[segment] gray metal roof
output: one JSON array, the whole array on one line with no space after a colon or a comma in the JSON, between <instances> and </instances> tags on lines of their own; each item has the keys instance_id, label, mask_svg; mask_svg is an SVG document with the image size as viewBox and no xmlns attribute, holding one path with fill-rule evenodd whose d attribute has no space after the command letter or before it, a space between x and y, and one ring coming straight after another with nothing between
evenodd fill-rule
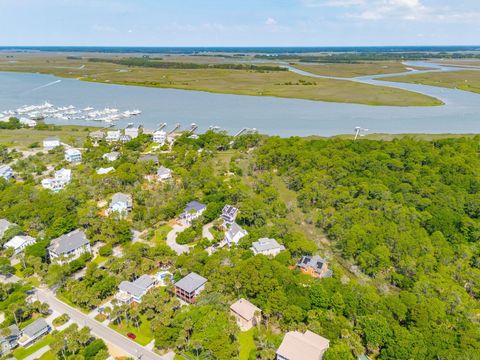
<instances>
[{"instance_id":1,"label":"gray metal roof","mask_svg":"<svg viewBox=\"0 0 480 360\"><path fill-rule=\"evenodd\" d=\"M60 255L68 253L85 245L89 244L89 240L87 238L85 233L82 230L78 229L52 240L50 245L48 249L53 251L57 254Z\"/></svg>"},{"instance_id":2,"label":"gray metal roof","mask_svg":"<svg viewBox=\"0 0 480 360\"><path fill-rule=\"evenodd\" d=\"M226 216L231 218L235 217L238 211L239 210L235 207L230 205L225 205L223 209L222 210L222 216Z\"/></svg>"},{"instance_id":3,"label":"gray metal roof","mask_svg":"<svg viewBox=\"0 0 480 360\"><path fill-rule=\"evenodd\" d=\"M275 239L266 238L262 238L257 241L258 242L253 242L252 245L254 249L258 252L262 252L271 250L278 249L284 250L286 248L284 246L279 244Z\"/></svg>"},{"instance_id":4,"label":"gray metal roof","mask_svg":"<svg viewBox=\"0 0 480 360\"><path fill-rule=\"evenodd\" d=\"M117 193L112 196L111 204L120 203L126 203L130 208L132 205L132 199L131 195L126 194L122 193Z\"/></svg>"},{"instance_id":5,"label":"gray metal roof","mask_svg":"<svg viewBox=\"0 0 480 360\"><path fill-rule=\"evenodd\" d=\"M39 318L29 325L22 330L23 334L26 335L31 338L35 337L39 333L43 331L47 328L49 328L49 326L47 322L43 318Z\"/></svg>"},{"instance_id":6,"label":"gray metal roof","mask_svg":"<svg viewBox=\"0 0 480 360\"><path fill-rule=\"evenodd\" d=\"M158 164L159 160L157 155L149 154L145 154L140 156L138 161L143 162L152 161L156 164Z\"/></svg>"},{"instance_id":7,"label":"gray metal roof","mask_svg":"<svg viewBox=\"0 0 480 360\"><path fill-rule=\"evenodd\" d=\"M185 212L190 212L191 210L200 211L206 208L207 206L196 201L191 201L186 205Z\"/></svg>"},{"instance_id":8,"label":"gray metal roof","mask_svg":"<svg viewBox=\"0 0 480 360\"><path fill-rule=\"evenodd\" d=\"M238 224L234 222L234 223L231 224L229 229L228 232L229 236L233 238L234 237L235 237L238 233L247 234L247 231L241 228Z\"/></svg>"},{"instance_id":9,"label":"gray metal roof","mask_svg":"<svg viewBox=\"0 0 480 360\"><path fill-rule=\"evenodd\" d=\"M171 170L163 166L162 166L157 170L157 174L158 176L169 175L171 174Z\"/></svg>"},{"instance_id":10,"label":"gray metal roof","mask_svg":"<svg viewBox=\"0 0 480 360\"><path fill-rule=\"evenodd\" d=\"M151 286L156 282L149 276L147 275L143 275L137 279L133 282L127 281L122 281L119 286L120 290L128 293L136 297L141 297L147 290Z\"/></svg>"},{"instance_id":11,"label":"gray metal roof","mask_svg":"<svg viewBox=\"0 0 480 360\"><path fill-rule=\"evenodd\" d=\"M10 330L10 334L5 336L0 336L0 342L3 341L4 341L12 337L19 337L20 335L20 331L17 325L14 324L8 327Z\"/></svg>"},{"instance_id":12,"label":"gray metal roof","mask_svg":"<svg viewBox=\"0 0 480 360\"><path fill-rule=\"evenodd\" d=\"M5 219L0 219L0 238L2 238L6 230L10 227L14 225L14 224Z\"/></svg>"},{"instance_id":13,"label":"gray metal roof","mask_svg":"<svg viewBox=\"0 0 480 360\"><path fill-rule=\"evenodd\" d=\"M187 293L191 293L193 292L203 285L208 281L207 279L193 272L192 272L186 276L176 283L175 286L187 292Z\"/></svg>"}]
</instances>

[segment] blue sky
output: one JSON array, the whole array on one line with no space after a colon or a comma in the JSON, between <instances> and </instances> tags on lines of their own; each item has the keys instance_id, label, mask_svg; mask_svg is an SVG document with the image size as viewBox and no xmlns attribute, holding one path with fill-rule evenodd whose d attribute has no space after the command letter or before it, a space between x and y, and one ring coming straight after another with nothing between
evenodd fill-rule
<instances>
[{"instance_id":1,"label":"blue sky","mask_svg":"<svg viewBox=\"0 0 480 360\"><path fill-rule=\"evenodd\" d=\"M0 11L2 22L0 34L0 45L79 45L142 46L326 46L397 45L480 45L480 0L241 0L0 0Z\"/></svg>"}]
</instances>

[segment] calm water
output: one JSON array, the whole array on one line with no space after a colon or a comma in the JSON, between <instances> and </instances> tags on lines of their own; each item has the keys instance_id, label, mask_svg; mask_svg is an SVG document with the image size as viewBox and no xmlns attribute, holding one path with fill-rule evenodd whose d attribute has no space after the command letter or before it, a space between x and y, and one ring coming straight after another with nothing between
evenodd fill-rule
<instances>
[{"instance_id":1,"label":"calm water","mask_svg":"<svg viewBox=\"0 0 480 360\"><path fill-rule=\"evenodd\" d=\"M430 107L377 107L361 105L319 102L303 100L214 94L204 92L136 87L83 82L75 80L63 79L56 84L31 91L59 79L54 76L22 73L0 73L0 111L49 101L57 106L73 105L80 108L91 106L95 108L116 107L123 111L129 109L138 108L143 111L142 115L117 122L119 128L130 122L143 125L148 128L154 128L165 121L170 129L177 122L186 127L193 122L199 125L200 131L205 130L211 125L215 125L233 133L244 127L256 127L261 133L284 136L329 135L352 133L355 126L361 126L373 132L404 133L463 133L480 132L480 95L461 91L409 84L390 84L403 88L421 92L438 97L445 102L446 106ZM61 124L100 125L96 122L51 120L52 123ZM361 78L361 81L384 83L377 78Z\"/></svg>"}]
</instances>

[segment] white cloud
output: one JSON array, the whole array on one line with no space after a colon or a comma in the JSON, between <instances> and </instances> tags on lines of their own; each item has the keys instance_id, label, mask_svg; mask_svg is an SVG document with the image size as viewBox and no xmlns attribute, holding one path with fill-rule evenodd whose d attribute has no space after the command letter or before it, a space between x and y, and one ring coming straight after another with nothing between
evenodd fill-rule
<instances>
[{"instance_id":1,"label":"white cloud","mask_svg":"<svg viewBox=\"0 0 480 360\"><path fill-rule=\"evenodd\" d=\"M303 5L307 7L346 7L357 6L365 4L365 0L302 0Z\"/></svg>"},{"instance_id":2,"label":"white cloud","mask_svg":"<svg viewBox=\"0 0 480 360\"><path fill-rule=\"evenodd\" d=\"M278 24L278 23L274 18L270 17L266 19L265 24L265 25L270 26L274 26Z\"/></svg>"}]
</instances>

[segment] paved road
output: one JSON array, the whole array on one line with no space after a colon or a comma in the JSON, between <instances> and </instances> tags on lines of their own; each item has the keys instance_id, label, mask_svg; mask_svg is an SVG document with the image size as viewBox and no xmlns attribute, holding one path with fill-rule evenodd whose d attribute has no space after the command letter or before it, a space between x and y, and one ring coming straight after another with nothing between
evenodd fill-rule
<instances>
[{"instance_id":1,"label":"paved road","mask_svg":"<svg viewBox=\"0 0 480 360\"><path fill-rule=\"evenodd\" d=\"M169 247L179 255L184 253L188 253L189 251L189 247L185 245L181 245L176 242L176 238L178 233L183 232L186 228L190 227L186 225L179 225L175 224L174 226L173 224L173 228L167 235L167 240L166 242Z\"/></svg>"},{"instance_id":2,"label":"paved road","mask_svg":"<svg viewBox=\"0 0 480 360\"><path fill-rule=\"evenodd\" d=\"M78 310L58 300L50 290L42 289L37 289L36 293L40 301L48 303L52 310L61 314L66 313L70 316L71 320L78 324L79 327L86 326L91 329L92 334L121 349L132 356L136 359L147 360L165 360L173 358L173 353L161 356L129 339L95 320L90 318L85 314Z\"/></svg>"}]
</instances>

